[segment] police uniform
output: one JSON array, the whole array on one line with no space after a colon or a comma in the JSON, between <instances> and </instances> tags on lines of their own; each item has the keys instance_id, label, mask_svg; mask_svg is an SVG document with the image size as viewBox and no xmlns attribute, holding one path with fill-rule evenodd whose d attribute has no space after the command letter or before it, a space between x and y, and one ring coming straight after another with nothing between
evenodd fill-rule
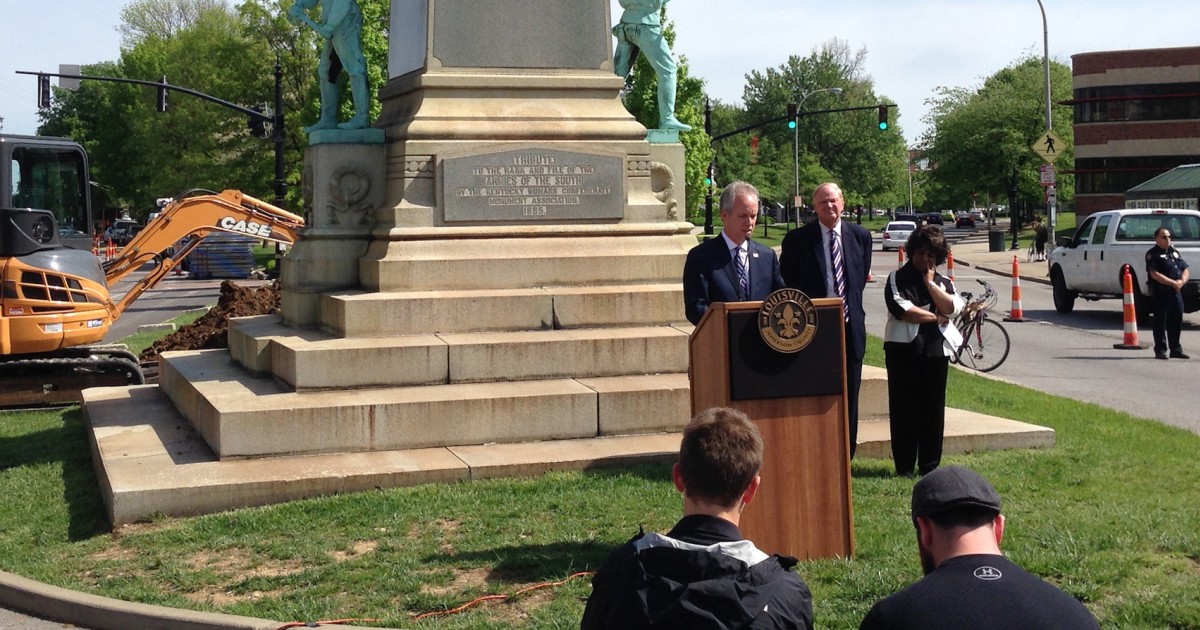
<instances>
[{"instance_id":1,"label":"police uniform","mask_svg":"<svg viewBox=\"0 0 1200 630\"><path fill-rule=\"evenodd\" d=\"M1188 358L1181 347L1180 338L1182 324L1183 304L1182 293L1151 279L1149 281L1152 292L1154 349L1157 358L1166 358L1168 347L1173 358ZM1174 247L1169 246L1165 250L1157 244L1146 253L1146 268L1148 278L1155 270L1170 279L1179 280L1183 278L1184 270L1188 269L1188 264Z\"/></svg>"}]
</instances>

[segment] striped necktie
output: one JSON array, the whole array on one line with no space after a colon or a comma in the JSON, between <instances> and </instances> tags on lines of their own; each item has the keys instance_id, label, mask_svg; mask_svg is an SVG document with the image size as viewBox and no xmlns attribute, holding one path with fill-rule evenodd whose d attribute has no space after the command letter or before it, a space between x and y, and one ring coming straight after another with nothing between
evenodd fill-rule
<instances>
[{"instance_id":1,"label":"striped necktie","mask_svg":"<svg viewBox=\"0 0 1200 630\"><path fill-rule=\"evenodd\" d=\"M846 291L844 267L839 235L837 231L830 230L830 255L834 285L837 295L843 300L842 307L844 320L848 321L848 308L846 302Z\"/></svg>"},{"instance_id":2,"label":"striped necktie","mask_svg":"<svg viewBox=\"0 0 1200 630\"><path fill-rule=\"evenodd\" d=\"M733 254L735 258L738 278L738 285L739 299L745 301L749 299L749 284L748 265L744 250L740 246L733 249Z\"/></svg>"}]
</instances>

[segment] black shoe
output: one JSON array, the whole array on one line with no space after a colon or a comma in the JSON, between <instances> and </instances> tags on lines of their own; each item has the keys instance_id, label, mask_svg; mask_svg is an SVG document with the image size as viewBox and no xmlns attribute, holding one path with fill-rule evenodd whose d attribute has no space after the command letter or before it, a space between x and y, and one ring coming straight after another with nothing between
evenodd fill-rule
<instances>
[{"instance_id":1,"label":"black shoe","mask_svg":"<svg viewBox=\"0 0 1200 630\"><path fill-rule=\"evenodd\" d=\"M1191 357L1181 350L1178 350L1170 352L1170 358L1184 359L1188 359Z\"/></svg>"},{"instance_id":2,"label":"black shoe","mask_svg":"<svg viewBox=\"0 0 1200 630\"><path fill-rule=\"evenodd\" d=\"M1166 352L1159 351L1155 351L1155 358L1161 360L1166 360L1168 357Z\"/></svg>"}]
</instances>

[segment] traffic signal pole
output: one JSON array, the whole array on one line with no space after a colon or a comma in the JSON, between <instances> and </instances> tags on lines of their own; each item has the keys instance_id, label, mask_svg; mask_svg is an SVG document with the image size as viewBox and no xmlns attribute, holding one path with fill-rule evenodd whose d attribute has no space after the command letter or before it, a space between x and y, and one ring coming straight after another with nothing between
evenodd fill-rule
<instances>
[{"instance_id":1,"label":"traffic signal pole","mask_svg":"<svg viewBox=\"0 0 1200 630\"><path fill-rule=\"evenodd\" d=\"M714 136L711 132L711 106L706 99L705 116L705 129L710 138L710 146L714 145L719 141L772 123L820 114L854 111L876 110L880 112L880 117L884 116L888 108L895 107L895 104L883 104L826 109L800 112L789 106L787 114L763 120L741 128ZM714 164L710 160L709 169L709 181L706 197L705 235L713 234L712 215L713 217L712 198ZM886 123L880 123L880 129L886 129Z\"/></svg>"},{"instance_id":2,"label":"traffic signal pole","mask_svg":"<svg viewBox=\"0 0 1200 630\"><path fill-rule=\"evenodd\" d=\"M269 113L246 107L192 89L167 84L165 75L160 82L114 77L27 71L16 71L17 74L33 75L38 77L39 85L39 107L49 107L49 77L102 81L142 85L155 87L157 91L157 111L165 111L167 106L167 91L172 90L186 94L211 102L247 115L251 122L271 123L274 146L275 175L274 184L276 206L283 208L286 185L284 177L284 161L283 157L285 134L284 126L282 90L282 69L278 57L275 68L275 78L274 111Z\"/></svg>"}]
</instances>

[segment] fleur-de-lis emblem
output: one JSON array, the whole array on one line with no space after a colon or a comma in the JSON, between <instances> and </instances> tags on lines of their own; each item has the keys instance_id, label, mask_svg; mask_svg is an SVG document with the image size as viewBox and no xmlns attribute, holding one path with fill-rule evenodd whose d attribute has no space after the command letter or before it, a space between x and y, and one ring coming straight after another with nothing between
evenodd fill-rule
<instances>
[{"instance_id":1,"label":"fleur-de-lis emblem","mask_svg":"<svg viewBox=\"0 0 1200 630\"><path fill-rule=\"evenodd\" d=\"M780 335L785 338L791 338L799 334L799 327L801 323L796 312L790 304L784 306L779 318L779 322L781 326Z\"/></svg>"}]
</instances>

